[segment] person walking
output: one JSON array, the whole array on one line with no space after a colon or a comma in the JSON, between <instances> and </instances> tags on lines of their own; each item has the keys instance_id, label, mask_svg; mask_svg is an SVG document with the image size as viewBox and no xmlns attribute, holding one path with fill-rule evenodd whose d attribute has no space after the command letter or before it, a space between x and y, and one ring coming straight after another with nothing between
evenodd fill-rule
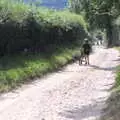
<instances>
[{"instance_id":1,"label":"person walking","mask_svg":"<svg viewBox=\"0 0 120 120\"><path fill-rule=\"evenodd\" d=\"M89 60L89 56L92 50L91 44L89 43L88 39L85 39L85 41L83 45L82 46L83 51L85 59L85 64L89 65L90 64Z\"/></svg>"}]
</instances>

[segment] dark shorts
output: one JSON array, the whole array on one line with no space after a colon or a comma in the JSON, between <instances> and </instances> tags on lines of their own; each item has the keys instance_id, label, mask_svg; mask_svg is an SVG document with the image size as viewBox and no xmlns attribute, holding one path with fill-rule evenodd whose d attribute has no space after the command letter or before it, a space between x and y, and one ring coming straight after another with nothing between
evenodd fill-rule
<instances>
[{"instance_id":1,"label":"dark shorts","mask_svg":"<svg viewBox=\"0 0 120 120\"><path fill-rule=\"evenodd\" d=\"M85 55L89 55L90 53L91 52L87 50L85 51L84 52Z\"/></svg>"}]
</instances>

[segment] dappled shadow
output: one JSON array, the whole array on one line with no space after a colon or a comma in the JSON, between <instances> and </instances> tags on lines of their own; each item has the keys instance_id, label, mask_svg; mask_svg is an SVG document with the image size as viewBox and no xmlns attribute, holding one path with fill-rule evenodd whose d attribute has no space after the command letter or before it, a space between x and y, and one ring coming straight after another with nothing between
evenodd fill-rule
<instances>
[{"instance_id":1,"label":"dappled shadow","mask_svg":"<svg viewBox=\"0 0 120 120\"><path fill-rule=\"evenodd\" d=\"M99 90L104 91L111 92L115 87L115 83L113 83L109 84L103 86L107 88L101 89Z\"/></svg>"},{"instance_id":2,"label":"dappled shadow","mask_svg":"<svg viewBox=\"0 0 120 120\"><path fill-rule=\"evenodd\" d=\"M26 55L18 54L20 55L15 55L11 56L13 55L8 56L4 56L4 57L0 59L0 70L7 70L20 68L24 68L29 66L29 62L30 63L34 62L35 63L39 61L41 61L41 66L44 66L45 60L50 59L48 60L52 59L48 56L46 56L38 54L33 55L33 54Z\"/></svg>"},{"instance_id":3,"label":"dappled shadow","mask_svg":"<svg viewBox=\"0 0 120 120\"><path fill-rule=\"evenodd\" d=\"M115 61L120 61L120 58L116 59L118 60L112 60Z\"/></svg>"},{"instance_id":4,"label":"dappled shadow","mask_svg":"<svg viewBox=\"0 0 120 120\"><path fill-rule=\"evenodd\" d=\"M98 70L111 71L112 71L116 70L116 66L114 67L102 67L94 65L88 65L91 67Z\"/></svg>"},{"instance_id":5,"label":"dappled shadow","mask_svg":"<svg viewBox=\"0 0 120 120\"><path fill-rule=\"evenodd\" d=\"M43 62L43 66L44 66L44 62L49 60L51 63L52 64L54 65L54 61L53 61L54 56L60 55L60 57L62 52L63 54L66 49L72 49L76 48L75 43L71 45L69 44L61 45L57 46L59 45L54 46L53 44L52 48L48 48L50 47L46 48L49 50L47 51L40 52L38 51L36 52L32 51L34 52L30 51L26 52L22 51L24 52L19 52L18 54L6 55L1 57L0 60L0 70L6 70L19 68L23 68L27 67L27 64L25 63L30 62L42 61ZM72 60L68 60L70 59L66 56L63 57L69 62L66 63L72 64ZM42 64L41 65L42 67Z\"/></svg>"},{"instance_id":6,"label":"dappled shadow","mask_svg":"<svg viewBox=\"0 0 120 120\"><path fill-rule=\"evenodd\" d=\"M65 70L64 68L60 68L58 72L75 72L80 73L84 71L82 70L87 70L92 69L97 70L110 71L114 71L112 72L116 71L117 66L113 67L102 67L95 65L91 65L93 64L88 65L82 64L84 65L76 66L80 68L76 69L70 70Z\"/></svg>"},{"instance_id":7,"label":"dappled shadow","mask_svg":"<svg viewBox=\"0 0 120 120\"><path fill-rule=\"evenodd\" d=\"M64 111L60 113L59 114L64 117L70 119L75 120L79 120L86 119L95 118L93 119L100 117L102 113L101 110L102 110L104 105L104 101L98 101L100 102L96 102L93 104L84 105L79 108L80 107L74 107L73 109Z\"/></svg>"},{"instance_id":8,"label":"dappled shadow","mask_svg":"<svg viewBox=\"0 0 120 120\"><path fill-rule=\"evenodd\" d=\"M103 86L112 86L114 84L112 83L108 84Z\"/></svg>"},{"instance_id":9,"label":"dappled shadow","mask_svg":"<svg viewBox=\"0 0 120 120\"><path fill-rule=\"evenodd\" d=\"M109 92L110 91L112 90L113 86L110 86L110 88L98 89L99 90L104 92L105 91Z\"/></svg>"},{"instance_id":10,"label":"dappled shadow","mask_svg":"<svg viewBox=\"0 0 120 120\"><path fill-rule=\"evenodd\" d=\"M117 91L113 91L115 92L112 92L111 96L107 99L106 104L108 105L104 108L104 112L105 114L101 116L100 120L120 120L120 101L119 103L120 99L120 93Z\"/></svg>"},{"instance_id":11,"label":"dappled shadow","mask_svg":"<svg viewBox=\"0 0 120 120\"><path fill-rule=\"evenodd\" d=\"M0 70L7 70L17 68L22 68L26 66L25 63L26 62L22 59L16 56L17 57L13 56L14 57L10 56L5 56L1 59L0 60Z\"/></svg>"}]
</instances>

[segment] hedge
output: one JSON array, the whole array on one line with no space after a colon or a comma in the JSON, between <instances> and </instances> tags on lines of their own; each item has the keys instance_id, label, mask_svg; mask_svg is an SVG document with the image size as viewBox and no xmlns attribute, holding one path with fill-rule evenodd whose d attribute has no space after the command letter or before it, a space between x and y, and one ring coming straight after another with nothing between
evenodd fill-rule
<instances>
[{"instance_id":1,"label":"hedge","mask_svg":"<svg viewBox=\"0 0 120 120\"><path fill-rule=\"evenodd\" d=\"M0 0L0 55L3 55L17 53L25 50L26 49L32 52L38 51L40 52L49 51L50 48L54 49L54 46L59 45L68 45L69 43L73 43L79 40L82 41L87 34L87 25L82 16L71 13L67 11L59 11L49 10L45 8L43 8L27 5L21 2L14 2L7 0Z\"/></svg>"}]
</instances>

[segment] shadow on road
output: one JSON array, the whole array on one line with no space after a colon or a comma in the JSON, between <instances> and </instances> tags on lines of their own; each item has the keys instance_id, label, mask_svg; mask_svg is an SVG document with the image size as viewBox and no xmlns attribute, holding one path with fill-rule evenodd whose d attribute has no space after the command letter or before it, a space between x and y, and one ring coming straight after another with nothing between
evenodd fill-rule
<instances>
[{"instance_id":1,"label":"shadow on road","mask_svg":"<svg viewBox=\"0 0 120 120\"><path fill-rule=\"evenodd\" d=\"M94 65L88 65L91 67L98 70L111 71L117 70L116 69L116 67L102 67Z\"/></svg>"},{"instance_id":2,"label":"shadow on road","mask_svg":"<svg viewBox=\"0 0 120 120\"><path fill-rule=\"evenodd\" d=\"M78 65L76 68L76 69L70 70L65 70L62 68L58 70L59 74L61 72L76 72L81 73L81 71L87 68L87 69L91 69L91 68L95 70L99 70L108 71L114 71L112 72L116 71L117 66L113 67L102 67L95 65L91 65L93 64L89 65L83 65L79 66L81 67L80 69ZM78 68L79 69L77 69L77 68Z\"/></svg>"},{"instance_id":3,"label":"shadow on road","mask_svg":"<svg viewBox=\"0 0 120 120\"><path fill-rule=\"evenodd\" d=\"M100 107L103 106L105 100L101 100L103 101L96 102L92 104L89 104L84 106L84 105L80 107L81 108L76 107L70 110L63 111L62 113L59 113L61 116L67 118L67 119L78 120L87 119L85 120L90 119L95 118L93 119L100 117L102 113L100 112L102 108Z\"/></svg>"},{"instance_id":4,"label":"shadow on road","mask_svg":"<svg viewBox=\"0 0 120 120\"><path fill-rule=\"evenodd\" d=\"M115 61L120 61L120 58L116 59L118 60L112 60Z\"/></svg>"}]
</instances>

